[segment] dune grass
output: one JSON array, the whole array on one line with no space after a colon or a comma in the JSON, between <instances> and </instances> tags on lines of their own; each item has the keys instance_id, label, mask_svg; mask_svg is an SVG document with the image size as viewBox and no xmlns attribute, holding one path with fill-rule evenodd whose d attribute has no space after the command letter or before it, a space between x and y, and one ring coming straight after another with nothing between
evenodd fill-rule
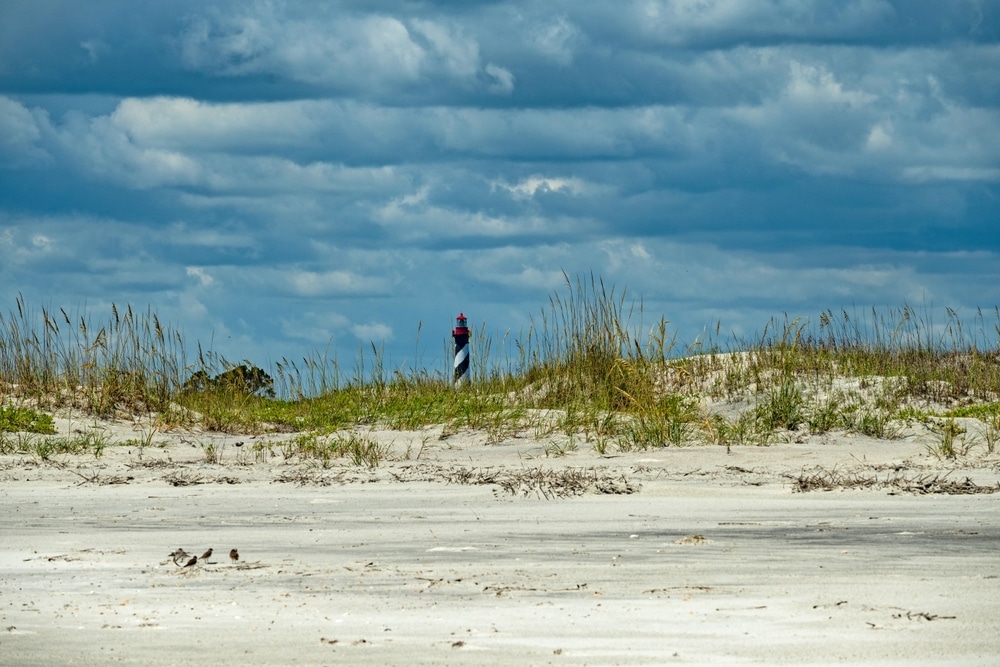
<instances>
[{"instance_id":1,"label":"dune grass","mask_svg":"<svg viewBox=\"0 0 1000 667\"><path fill-rule=\"evenodd\" d=\"M837 429L891 439L906 420L974 416L987 422L992 452L1000 413L1000 312L995 307L991 319L978 310L970 329L948 308L942 321L909 307L864 313L824 311L815 321L775 317L758 336L721 340L720 328L682 347L663 316L644 326L644 306L592 275L567 280L564 289L552 295L525 332L494 337L479 327L472 341L472 381L457 391L446 372L388 370L381 349L360 350L352 373L345 373L327 351L296 361L283 358L264 374L249 362L233 363L196 347L192 362L180 332L162 324L155 313L111 306L108 320L95 323L90 314L31 309L20 295L8 315L0 315L0 383L8 405L0 410L0 430L33 431L27 410L46 411L69 407L100 417L155 413L159 428L190 426L231 433L298 432L305 438L285 454L319 460L346 456L363 465L374 465L387 452L372 443L331 434L362 426L412 430L442 424L446 434L463 429L482 431L492 443L523 433L539 438L562 433L602 453L694 444L768 444ZM273 384L242 384L243 372L251 372ZM941 439L954 447L958 432L942 431ZM238 369L241 382L222 381Z\"/></svg>"},{"instance_id":2,"label":"dune grass","mask_svg":"<svg viewBox=\"0 0 1000 667\"><path fill-rule=\"evenodd\" d=\"M0 312L0 377L8 393L36 399L40 404L55 406L73 404L99 416L108 416L117 411L136 411L163 410L178 390L183 373L184 345L180 332L163 326L156 314L149 309L139 314L128 305L122 312L112 303L110 319L99 325L94 323L89 312L71 314L61 307L56 311L32 309L19 294L14 309L6 315Z\"/></svg>"}]
</instances>

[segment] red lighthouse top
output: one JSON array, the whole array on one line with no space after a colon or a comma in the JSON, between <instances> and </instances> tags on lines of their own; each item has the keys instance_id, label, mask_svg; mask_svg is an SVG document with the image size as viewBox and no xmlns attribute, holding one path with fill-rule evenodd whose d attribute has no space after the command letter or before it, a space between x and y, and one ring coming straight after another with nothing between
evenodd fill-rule
<instances>
[{"instance_id":1,"label":"red lighthouse top","mask_svg":"<svg viewBox=\"0 0 1000 667\"><path fill-rule=\"evenodd\" d=\"M454 333L456 335L468 335L469 333L466 316L460 313L456 320L456 327Z\"/></svg>"}]
</instances>

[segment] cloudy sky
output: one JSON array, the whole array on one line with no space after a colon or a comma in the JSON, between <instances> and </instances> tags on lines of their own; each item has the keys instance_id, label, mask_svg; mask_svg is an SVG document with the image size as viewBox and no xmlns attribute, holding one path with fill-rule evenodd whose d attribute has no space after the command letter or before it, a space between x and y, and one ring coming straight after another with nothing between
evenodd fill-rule
<instances>
[{"instance_id":1,"label":"cloudy sky","mask_svg":"<svg viewBox=\"0 0 1000 667\"><path fill-rule=\"evenodd\" d=\"M496 1L2 0L0 18L0 311L9 312L19 291L33 305L110 311L110 302L152 308L165 320L229 357L263 363L331 346L343 359L371 341L385 345L393 363L439 364L455 314L499 332L523 328L570 275L593 273L644 302L647 323L663 314L686 342L720 321L723 331L754 332L773 315L816 316L825 308L950 307L967 319L1000 303L1000 15L999 0L520 0Z\"/></svg>"}]
</instances>

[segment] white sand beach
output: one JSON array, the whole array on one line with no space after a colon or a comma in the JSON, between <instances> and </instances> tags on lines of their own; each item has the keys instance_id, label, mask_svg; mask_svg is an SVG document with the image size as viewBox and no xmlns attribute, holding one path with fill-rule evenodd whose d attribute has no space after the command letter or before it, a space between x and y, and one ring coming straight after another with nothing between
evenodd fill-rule
<instances>
[{"instance_id":1,"label":"white sand beach","mask_svg":"<svg viewBox=\"0 0 1000 667\"><path fill-rule=\"evenodd\" d=\"M975 493L1000 481L996 455L944 460L931 455L918 427L889 442L837 433L769 447L690 446L609 456L522 436L489 445L485 434L469 431L443 437L440 427L413 432L368 431L391 445L394 455L373 470L340 462L325 466L281 458L277 443L290 436L240 436L186 432L157 433L152 447L108 446L100 458L4 456L0 462L3 511L0 515L0 650L5 665L406 664L589 665L720 664L994 665L1000 660L1000 558L1000 493ZM796 481L822 471L869 483L827 491L799 491ZM90 422L118 443L136 438L136 424ZM179 547L197 555L212 546L213 557L185 569L167 556ZM205 443L215 444L220 461L206 462ZM955 482L952 493L937 493L933 483Z\"/></svg>"}]
</instances>

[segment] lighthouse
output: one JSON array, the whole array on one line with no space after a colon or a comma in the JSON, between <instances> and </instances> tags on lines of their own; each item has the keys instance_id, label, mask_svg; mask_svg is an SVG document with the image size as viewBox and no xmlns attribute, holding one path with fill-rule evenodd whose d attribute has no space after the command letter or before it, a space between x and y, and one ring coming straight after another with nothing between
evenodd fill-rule
<instances>
[{"instance_id":1,"label":"lighthouse","mask_svg":"<svg viewBox=\"0 0 1000 667\"><path fill-rule=\"evenodd\" d=\"M460 388L464 383L468 382L469 370L469 329L466 316L460 313L456 320L456 325L453 334L455 348L454 369L454 384L456 389Z\"/></svg>"}]
</instances>

